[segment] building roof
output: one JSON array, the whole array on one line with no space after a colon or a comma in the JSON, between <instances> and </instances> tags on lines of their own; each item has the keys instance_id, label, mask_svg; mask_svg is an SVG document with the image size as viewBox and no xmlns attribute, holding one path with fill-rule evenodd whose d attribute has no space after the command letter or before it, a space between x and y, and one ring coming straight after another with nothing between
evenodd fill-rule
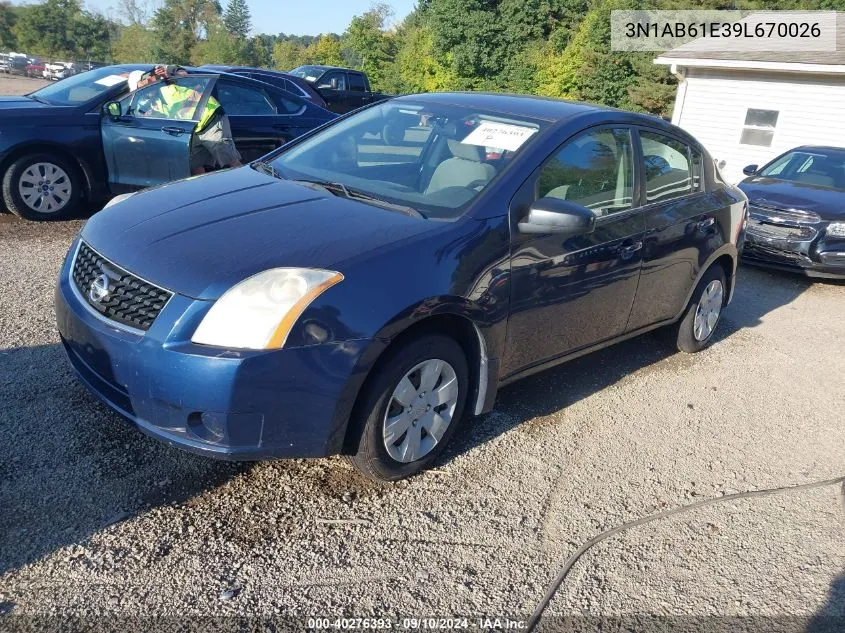
<instances>
[{"instance_id":1,"label":"building roof","mask_svg":"<svg viewBox=\"0 0 845 633\"><path fill-rule=\"evenodd\" d=\"M742 68L781 71L845 73L845 12L837 12L836 27L836 51L802 50L762 50L761 40L746 39L742 45L743 50L725 51L724 39L702 37L661 54L655 59L655 63L665 65ZM771 16L766 12L756 12L740 21L755 24L762 22L771 21Z\"/></svg>"}]
</instances>

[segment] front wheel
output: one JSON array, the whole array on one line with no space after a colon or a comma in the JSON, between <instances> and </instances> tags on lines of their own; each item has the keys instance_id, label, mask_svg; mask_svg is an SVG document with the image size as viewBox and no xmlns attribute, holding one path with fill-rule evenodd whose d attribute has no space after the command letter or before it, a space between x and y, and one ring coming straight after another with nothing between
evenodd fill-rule
<instances>
[{"instance_id":1,"label":"front wheel","mask_svg":"<svg viewBox=\"0 0 845 633\"><path fill-rule=\"evenodd\" d=\"M52 220L65 218L77 211L82 197L82 184L76 169L61 158L48 154L37 153L28 155L18 159L10 166L3 177L2 191L5 204L12 213L29 220Z\"/></svg>"},{"instance_id":2,"label":"front wheel","mask_svg":"<svg viewBox=\"0 0 845 633\"><path fill-rule=\"evenodd\" d=\"M393 481L408 477L429 467L443 451L454 433L463 415L467 396L468 376L467 360L462 349L453 339L438 335L427 335L411 341L392 351L380 365L372 380L365 388L350 424L357 441L350 461L357 470L369 478L381 481Z\"/></svg>"},{"instance_id":3,"label":"front wheel","mask_svg":"<svg viewBox=\"0 0 845 633\"><path fill-rule=\"evenodd\" d=\"M688 353L695 353L702 350L712 342L713 336L720 319L727 295L725 274L721 266L715 264L703 275L694 292L684 315L676 326L676 343L679 350Z\"/></svg>"}]
</instances>

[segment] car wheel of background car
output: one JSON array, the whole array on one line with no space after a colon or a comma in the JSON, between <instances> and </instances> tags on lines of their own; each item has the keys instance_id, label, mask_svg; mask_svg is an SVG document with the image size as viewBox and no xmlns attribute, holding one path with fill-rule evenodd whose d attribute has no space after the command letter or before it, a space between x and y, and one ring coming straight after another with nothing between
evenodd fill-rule
<instances>
[{"instance_id":1,"label":"car wheel of background car","mask_svg":"<svg viewBox=\"0 0 845 633\"><path fill-rule=\"evenodd\" d=\"M726 296L726 281L724 272L721 266L717 264L712 266L702 277L680 322L675 326L677 330L676 341L679 350L688 353L694 353L700 351L709 345L720 319Z\"/></svg>"},{"instance_id":2,"label":"car wheel of background car","mask_svg":"<svg viewBox=\"0 0 845 633\"><path fill-rule=\"evenodd\" d=\"M6 172L3 178L2 191L5 204L11 212L21 217L32 220L47 220L62 219L74 213L79 205L82 193L82 185L75 169L64 160L55 156L40 153L25 156L15 161Z\"/></svg>"},{"instance_id":3,"label":"car wheel of background car","mask_svg":"<svg viewBox=\"0 0 845 633\"><path fill-rule=\"evenodd\" d=\"M349 458L353 466L367 477L382 481L395 481L412 475L430 466L443 451L454 433L463 414L467 396L468 374L467 362L462 348L452 339L437 335L427 335L412 341L392 351L378 367L361 396L350 424L356 436L355 454Z\"/></svg>"}]
</instances>

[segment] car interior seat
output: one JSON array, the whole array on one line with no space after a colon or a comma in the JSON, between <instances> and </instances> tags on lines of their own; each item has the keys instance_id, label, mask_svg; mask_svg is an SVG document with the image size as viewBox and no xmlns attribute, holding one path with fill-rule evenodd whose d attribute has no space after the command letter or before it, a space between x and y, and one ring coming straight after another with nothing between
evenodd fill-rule
<instances>
[{"instance_id":1,"label":"car interior seat","mask_svg":"<svg viewBox=\"0 0 845 633\"><path fill-rule=\"evenodd\" d=\"M457 139L449 138L447 144L452 157L440 163L436 168L424 193L428 194L446 189L451 187L480 188L487 184L496 174L495 167L484 162L486 155L483 147L463 143Z\"/></svg>"}]
</instances>

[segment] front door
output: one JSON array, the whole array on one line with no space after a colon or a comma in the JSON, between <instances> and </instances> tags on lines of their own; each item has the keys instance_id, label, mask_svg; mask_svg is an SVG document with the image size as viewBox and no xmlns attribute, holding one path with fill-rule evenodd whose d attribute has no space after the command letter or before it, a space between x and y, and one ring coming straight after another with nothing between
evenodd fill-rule
<instances>
[{"instance_id":1,"label":"front door","mask_svg":"<svg viewBox=\"0 0 845 633\"><path fill-rule=\"evenodd\" d=\"M512 292L503 377L617 336L624 333L635 295L640 271L644 222L640 210L635 204L635 156L631 130L626 127L597 127L581 133L556 150L525 184L515 198L512 210L513 239L511 268ZM530 203L541 197L561 198L588 207L596 216L595 230L590 234L571 236L556 234L520 234L515 224L526 214Z\"/></svg>"},{"instance_id":2,"label":"front door","mask_svg":"<svg viewBox=\"0 0 845 633\"><path fill-rule=\"evenodd\" d=\"M151 186L190 176L190 150L192 135L213 84L213 77L192 75L153 84L128 95L121 100L121 116L102 115L101 133L111 192L118 193ZM167 107L173 103L168 98L173 86L194 89L197 98L181 109Z\"/></svg>"}]
</instances>

